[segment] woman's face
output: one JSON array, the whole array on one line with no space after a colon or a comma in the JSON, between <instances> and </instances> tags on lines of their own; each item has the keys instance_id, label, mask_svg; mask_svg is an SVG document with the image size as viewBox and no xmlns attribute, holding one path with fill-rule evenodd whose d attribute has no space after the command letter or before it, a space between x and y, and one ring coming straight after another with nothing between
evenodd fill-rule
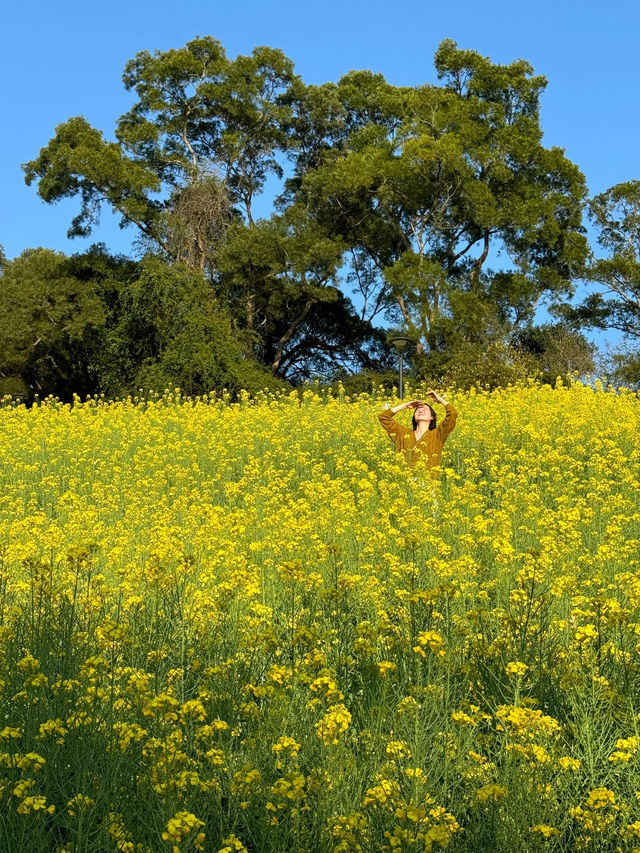
<instances>
[{"instance_id":1,"label":"woman's face","mask_svg":"<svg viewBox=\"0 0 640 853\"><path fill-rule=\"evenodd\" d=\"M424 421L428 423L432 420L432 414L430 408L426 405L420 405L415 408L414 413L416 421Z\"/></svg>"}]
</instances>

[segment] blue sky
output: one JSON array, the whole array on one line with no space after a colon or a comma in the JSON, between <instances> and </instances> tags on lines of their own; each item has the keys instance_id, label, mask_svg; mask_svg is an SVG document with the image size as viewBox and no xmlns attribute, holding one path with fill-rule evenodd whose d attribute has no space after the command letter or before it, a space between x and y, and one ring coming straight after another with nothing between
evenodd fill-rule
<instances>
[{"instance_id":1,"label":"blue sky","mask_svg":"<svg viewBox=\"0 0 640 853\"><path fill-rule=\"evenodd\" d=\"M0 60L2 111L5 121L0 140L0 241L10 259L28 247L43 246L73 253L100 239L113 251L130 252L134 231L118 229L116 218L105 209L102 223L89 240L67 240L66 231L79 206L73 199L54 206L44 204L24 181L20 164L36 156L53 134L56 124L80 114L111 138L117 117L128 109L132 100L121 84L122 67L137 51L178 48L197 35L212 35L221 41L230 57L261 44L280 48L295 62L296 72L309 84L335 80L351 69L366 68L381 72L392 84L413 85L436 81L432 58L441 39L454 38L460 47L473 49L503 64L522 57L549 80L540 111L545 145L560 145L585 174L592 195L620 181L640 178L639 146L640 126L637 92L638 36L640 32L640 4L627 0L604 3L593 0L541 0L537 4L499 0L444 2L358 2L327 0L317 6L286 0L259 3L254 0L238 0L234 3L197 0L143 2L115 0L105 5L74 2L15 3L2 14L3 49ZM616 333L587 333L601 348L619 341ZM545 322L547 312L540 310L536 320Z\"/></svg>"}]
</instances>

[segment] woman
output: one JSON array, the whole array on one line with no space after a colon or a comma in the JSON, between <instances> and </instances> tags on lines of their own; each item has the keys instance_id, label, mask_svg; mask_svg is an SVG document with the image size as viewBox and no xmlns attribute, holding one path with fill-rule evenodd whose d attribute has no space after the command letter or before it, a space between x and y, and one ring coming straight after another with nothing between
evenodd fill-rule
<instances>
[{"instance_id":1,"label":"woman","mask_svg":"<svg viewBox=\"0 0 640 853\"><path fill-rule=\"evenodd\" d=\"M441 454L446 438L455 426L458 413L456 408L431 390L427 396L446 407L446 415L444 420L438 427L436 414L431 405L420 400L412 400L391 408L385 408L378 416L381 424L390 437L397 452L403 451L409 468L423 463L429 469L441 465ZM412 422L413 429L400 425L393 420L394 415L405 408L414 408Z\"/></svg>"}]
</instances>

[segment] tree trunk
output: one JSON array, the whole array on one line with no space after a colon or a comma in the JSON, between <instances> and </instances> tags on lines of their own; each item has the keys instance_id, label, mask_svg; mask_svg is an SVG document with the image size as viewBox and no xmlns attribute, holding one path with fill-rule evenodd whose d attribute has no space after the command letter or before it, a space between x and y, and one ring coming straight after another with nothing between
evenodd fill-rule
<instances>
[{"instance_id":1,"label":"tree trunk","mask_svg":"<svg viewBox=\"0 0 640 853\"><path fill-rule=\"evenodd\" d=\"M271 370L274 376L279 369L282 358L284 347L295 331L307 315L315 300L308 298L303 309L300 313L293 321L284 335L280 338L273 362L272 361Z\"/></svg>"},{"instance_id":2,"label":"tree trunk","mask_svg":"<svg viewBox=\"0 0 640 853\"><path fill-rule=\"evenodd\" d=\"M396 299L401 309L403 317L409 329L413 326L410 315L406 307L403 297L399 295L396 295ZM423 347L419 339L416 343L416 353L420 356L423 352Z\"/></svg>"},{"instance_id":3,"label":"tree trunk","mask_svg":"<svg viewBox=\"0 0 640 853\"><path fill-rule=\"evenodd\" d=\"M489 239L491 231L484 232L484 246L481 254L474 263L470 277L473 288L475 291L477 289L477 285L481 268L485 261L488 255L490 243Z\"/></svg>"}]
</instances>

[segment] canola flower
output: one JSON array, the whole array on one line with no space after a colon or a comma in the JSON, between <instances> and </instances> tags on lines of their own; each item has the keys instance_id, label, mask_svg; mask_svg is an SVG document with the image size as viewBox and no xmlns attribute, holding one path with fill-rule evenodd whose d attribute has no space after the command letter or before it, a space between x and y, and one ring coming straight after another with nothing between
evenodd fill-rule
<instances>
[{"instance_id":1,"label":"canola flower","mask_svg":"<svg viewBox=\"0 0 640 853\"><path fill-rule=\"evenodd\" d=\"M446 389L445 399L455 399L459 418L435 477L426 477L390 449L376 415L398 401L382 391L349 399L315 392L183 400L176 390L150 400L46 402L31 409L6 403L0 409L0 796L3 850L80 851L363 851L638 850L640 844L640 404L634 392L572 383L566 388L523 383L490 393Z\"/></svg>"}]
</instances>

